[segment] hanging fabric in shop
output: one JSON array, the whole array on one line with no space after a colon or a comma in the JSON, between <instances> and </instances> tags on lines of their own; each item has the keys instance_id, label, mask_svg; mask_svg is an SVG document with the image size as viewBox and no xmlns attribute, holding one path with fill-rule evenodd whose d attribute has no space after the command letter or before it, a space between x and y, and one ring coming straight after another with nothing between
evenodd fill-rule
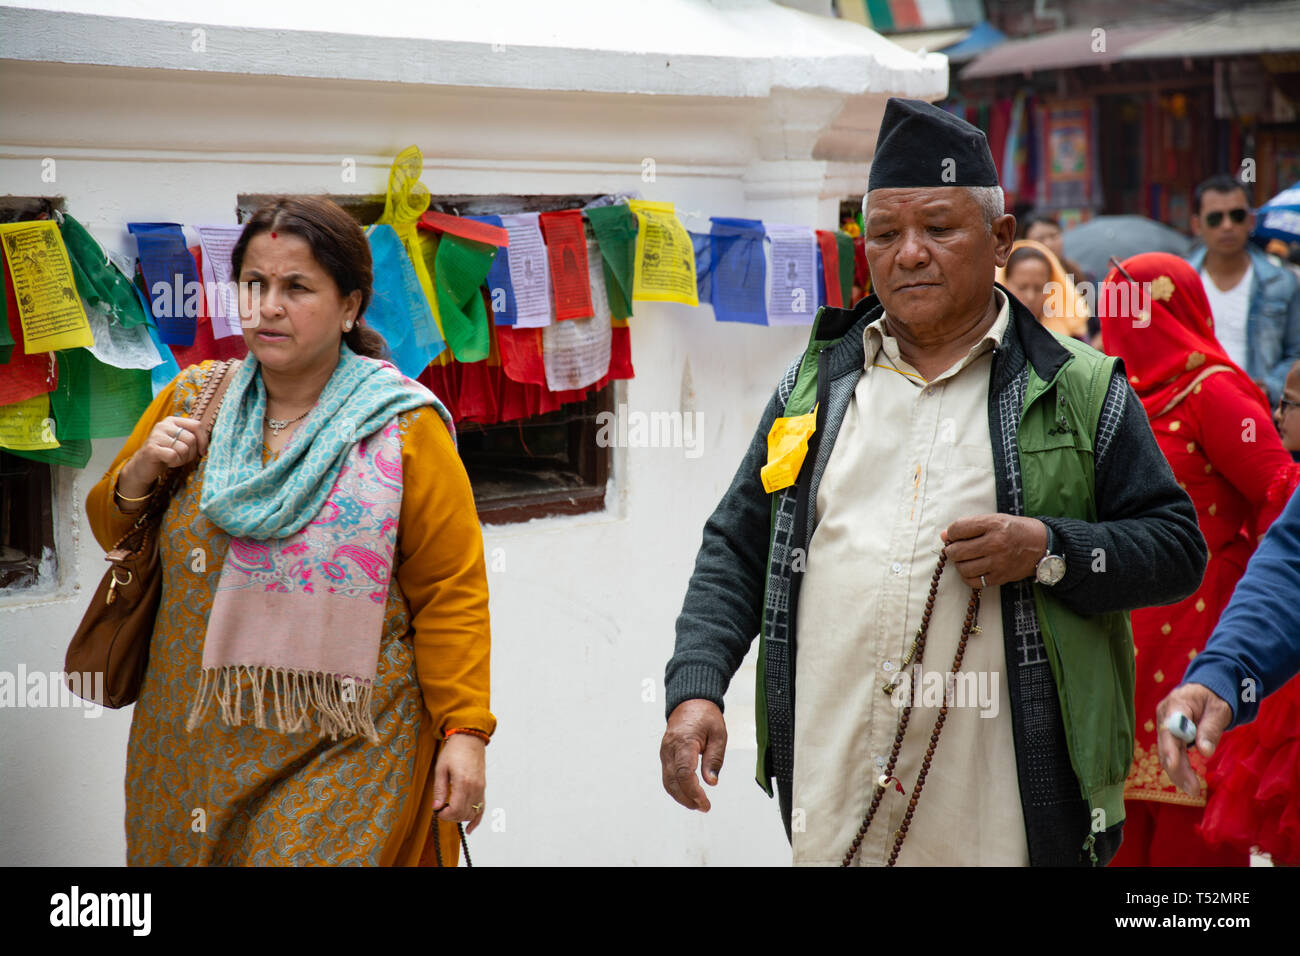
<instances>
[{"instance_id":1,"label":"hanging fabric in shop","mask_svg":"<svg viewBox=\"0 0 1300 956\"><path fill-rule=\"evenodd\" d=\"M699 305L695 271L694 246L684 226L675 213L673 203L632 200L627 204L638 220L633 287L633 300L678 302L693 306Z\"/></svg>"},{"instance_id":2,"label":"hanging fabric in shop","mask_svg":"<svg viewBox=\"0 0 1300 956\"><path fill-rule=\"evenodd\" d=\"M757 220L727 217L711 217L711 238L714 275L711 298L716 320L754 324L767 324L767 312L764 301L766 278L766 265L763 244L765 233L763 222Z\"/></svg>"},{"instance_id":3,"label":"hanging fabric in shop","mask_svg":"<svg viewBox=\"0 0 1300 956\"><path fill-rule=\"evenodd\" d=\"M23 331L24 350L30 354L93 344L93 337L78 292L66 249L55 221L40 220L0 224L0 238L3 242L7 275L15 290L17 311Z\"/></svg>"},{"instance_id":4,"label":"hanging fabric in shop","mask_svg":"<svg viewBox=\"0 0 1300 956\"><path fill-rule=\"evenodd\" d=\"M632 315L632 303L638 223L637 217L625 202L612 205L585 209L586 215L591 224L598 243L604 266L604 276L613 319L626 319Z\"/></svg>"},{"instance_id":5,"label":"hanging fabric in shop","mask_svg":"<svg viewBox=\"0 0 1300 956\"><path fill-rule=\"evenodd\" d=\"M181 370L169 346L162 342L155 323L150 318L144 325L156 350L162 358L162 362L150 369L152 390L155 397L174 380ZM133 287L144 308L148 309L148 303L142 289L133 281ZM137 280L143 282L139 275L137 266Z\"/></svg>"},{"instance_id":6,"label":"hanging fabric in shop","mask_svg":"<svg viewBox=\"0 0 1300 956\"><path fill-rule=\"evenodd\" d=\"M0 295L0 365L8 364L12 355L15 344L15 340L10 331L9 319L10 313L8 302L10 297L8 294ZM10 282L6 267L0 262L0 282L8 289ZM4 245L0 243L0 250Z\"/></svg>"},{"instance_id":7,"label":"hanging fabric in shop","mask_svg":"<svg viewBox=\"0 0 1300 956\"><path fill-rule=\"evenodd\" d=\"M810 324L818 308L818 278L816 272L817 243L814 230L806 226L767 224L764 228L771 243L772 272L768 305L768 321L771 325L794 324Z\"/></svg>"},{"instance_id":8,"label":"hanging fabric in shop","mask_svg":"<svg viewBox=\"0 0 1300 956\"><path fill-rule=\"evenodd\" d=\"M574 210L540 213L539 222L546 244L554 308L554 317L556 321L590 318L593 314L584 223L581 211Z\"/></svg>"},{"instance_id":9,"label":"hanging fabric in shop","mask_svg":"<svg viewBox=\"0 0 1300 956\"><path fill-rule=\"evenodd\" d=\"M384 224L370 227L366 235L371 249L374 277L371 300L363 318L365 323L383 337L392 356L393 364L408 377L414 378L445 349L440 337L435 347L423 347L416 341L415 326L422 323L434 324L429 305L423 294L414 268L401 241L392 226Z\"/></svg>"},{"instance_id":10,"label":"hanging fabric in shop","mask_svg":"<svg viewBox=\"0 0 1300 956\"><path fill-rule=\"evenodd\" d=\"M128 328L119 327L101 307L91 305L83 302L95 342L90 348L90 353L105 364L124 369L151 369L163 362L163 358L150 337L147 322Z\"/></svg>"}]
</instances>

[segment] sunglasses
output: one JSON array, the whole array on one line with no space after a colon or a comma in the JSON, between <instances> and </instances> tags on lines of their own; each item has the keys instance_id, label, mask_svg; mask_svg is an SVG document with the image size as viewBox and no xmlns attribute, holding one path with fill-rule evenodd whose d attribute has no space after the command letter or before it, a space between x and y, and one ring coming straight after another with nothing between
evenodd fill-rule
<instances>
[{"instance_id":1,"label":"sunglasses","mask_svg":"<svg viewBox=\"0 0 1300 956\"><path fill-rule=\"evenodd\" d=\"M1223 211L1215 211L1205 215L1204 219L1208 227L1213 228L1217 228L1222 224L1225 214ZM1226 214L1234 224L1240 224L1244 222L1248 214L1248 210L1239 206L1227 212Z\"/></svg>"}]
</instances>

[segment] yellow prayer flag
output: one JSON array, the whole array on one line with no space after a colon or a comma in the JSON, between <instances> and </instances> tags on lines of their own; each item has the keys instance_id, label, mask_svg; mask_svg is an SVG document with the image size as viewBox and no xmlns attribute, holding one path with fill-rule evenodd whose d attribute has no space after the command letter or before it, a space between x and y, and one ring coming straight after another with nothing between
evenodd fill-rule
<instances>
[{"instance_id":1,"label":"yellow prayer flag","mask_svg":"<svg viewBox=\"0 0 1300 956\"><path fill-rule=\"evenodd\" d=\"M433 280L428 268L423 248L426 239L418 232L417 223L430 204L431 195L427 186L419 180L422 173L422 151L413 144L398 154L391 167L384 212L375 224L390 224L401 241L411 261L421 288L429 304L440 334L442 326Z\"/></svg>"},{"instance_id":2,"label":"yellow prayer flag","mask_svg":"<svg viewBox=\"0 0 1300 956\"><path fill-rule=\"evenodd\" d=\"M816 405L813 410L801 416L777 418L768 433L768 462L761 468L760 475L765 491L769 493L794 484L808 450L808 442L816 427Z\"/></svg>"},{"instance_id":3,"label":"yellow prayer flag","mask_svg":"<svg viewBox=\"0 0 1300 956\"><path fill-rule=\"evenodd\" d=\"M679 302L693 306L698 305L694 248L689 234L675 213L673 203L642 200L629 200L628 207L637 216L638 226L634 255L633 300L666 301Z\"/></svg>"},{"instance_id":4,"label":"yellow prayer flag","mask_svg":"<svg viewBox=\"0 0 1300 956\"><path fill-rule=\"evenodd\" d=\"M60 444L54 436L55 424L50 412L49 393L42 393L33 397L0 407L0 447L26 451L59 448Z\"/></svg>"},{"instance_id":5,"label":"yellow prayer flag","mask_svg":"<svg viewBox=\"0 0 1300 956\"><path fill-rule=\"evenodd\" d=\"M77 289L65 245L56 223L48 220L0 224L0 234L18 306L26 354L94 346L94 338Z\"/></svg>"}]
</instances>

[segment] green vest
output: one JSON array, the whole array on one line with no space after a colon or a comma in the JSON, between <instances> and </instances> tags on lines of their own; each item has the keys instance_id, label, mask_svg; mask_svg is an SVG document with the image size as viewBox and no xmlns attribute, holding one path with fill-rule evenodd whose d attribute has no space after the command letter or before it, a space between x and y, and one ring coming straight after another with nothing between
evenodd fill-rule
<instances>
[{"instance_id":1,"label":"green vest","mask_svg":"<svg viewBox=\"0 0 1300 956\"><path fill-rule=\"evenodd\" d=\"M1123 788L1132 760L1135 726L1135 671L1134 648L1128 613L1118 612L1087 616L1069 610L1045 585L1033 584L1038 622L1058 693L1069 757L1092 815L1092 832L1105 830L1124 820ZM1025 515L1096 521L1093 460L1096 430L1116 360L1057 334L1056 339L1073 354L1046 383L1028 363L1028 384L1017 434ZM790 416L809 412L816 397L817 352L832 342L817 339L815 330L783 414ZM764 632L760 637L756 695L758 760L758 782L770 795L769 740L766 699ZM1105 554L1093 554L1092 573L1124 573L1107 565ZM772 522L775 529L776 495L772 497Z\"/></svg>"}]
</instances>

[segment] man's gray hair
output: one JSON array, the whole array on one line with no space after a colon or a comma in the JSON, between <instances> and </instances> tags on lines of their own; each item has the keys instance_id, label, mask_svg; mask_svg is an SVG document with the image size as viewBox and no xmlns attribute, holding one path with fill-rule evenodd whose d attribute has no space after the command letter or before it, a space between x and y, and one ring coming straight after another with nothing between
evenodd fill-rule
<instances>
[{"instance_id":1,"label":"man's gray hair","mask_svg":"<svg viewBox=\"0 0 1300 956\"><path fill-rule=\"evenodd\" d=\"M997 185L992 186L970 186L964 187L972 198L982 211L987 231L991 233L993 221L1005 213L1005 196L1002 188ZM863 195L862 210L864 222L866 218L868 193Z\"/></svg>"}]
</instances>

